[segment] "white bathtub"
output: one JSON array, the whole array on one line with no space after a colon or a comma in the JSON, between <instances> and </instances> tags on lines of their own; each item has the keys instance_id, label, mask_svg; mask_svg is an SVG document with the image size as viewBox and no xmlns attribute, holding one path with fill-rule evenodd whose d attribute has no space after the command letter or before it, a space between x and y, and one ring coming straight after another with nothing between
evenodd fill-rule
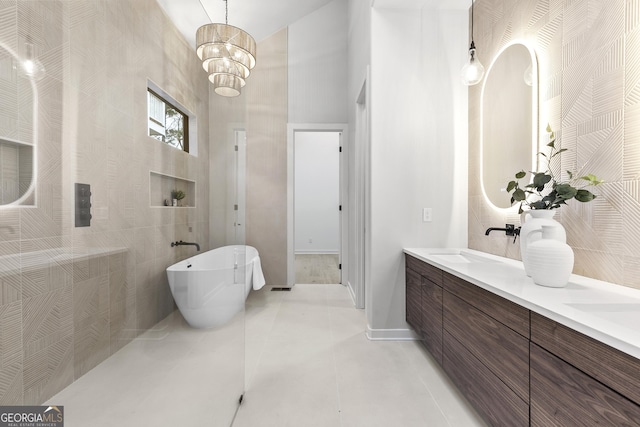
<instances>
[{"instance_id":1,"label":"white bathtub","mask_svg":"<svg viewBox=\"0 0 640 427\"><path fill-rule=\"evenodd\" d=\"M167 268L167 272L170 288L179 310L187 322L194 328L210 328L223 325L244 308L245 300L252 287L259 290L264 284L258 252L254 247L241 245L234 245L214 249L192 257L177 263Z\"/></svg>"}]
</instances>

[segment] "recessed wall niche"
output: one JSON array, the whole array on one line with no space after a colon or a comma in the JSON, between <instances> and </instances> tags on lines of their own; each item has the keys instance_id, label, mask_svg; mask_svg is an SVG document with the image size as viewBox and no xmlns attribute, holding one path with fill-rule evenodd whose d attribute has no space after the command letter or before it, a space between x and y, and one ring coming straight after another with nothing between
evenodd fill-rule
<instances>
[{"instance_id":1,"label":"recessed wall niche","mask_svg":"<svg viewBox=\"0 0 640 427\"><path fill-rule=\"evenodd\" d=\"M35 204L33 193L35 189L34 178L34 150L32 145L4 138L0 138L0 205L9 205L32 206Z\"/></svg>"},{"instance_id":2,"label":"recessed wall niche","mask_svg":"<svg viewBox=\"0 0 640 427\"><path fill-rule=\"evenodd\" d=\"M196 182L186 179L156 172L150 171L150 206L155 207L172 207L172 192L176 190L184 192L185 197L178 201L178 207L187 207L192 208L196 207L195 190L196 192Z\"/></svg>"}]
</instances>

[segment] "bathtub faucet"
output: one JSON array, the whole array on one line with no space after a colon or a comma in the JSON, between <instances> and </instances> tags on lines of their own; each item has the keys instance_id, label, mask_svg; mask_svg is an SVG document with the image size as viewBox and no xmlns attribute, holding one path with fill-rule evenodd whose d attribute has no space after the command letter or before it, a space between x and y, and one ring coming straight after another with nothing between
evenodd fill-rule
<instances>
[{"instance_id":1,"label":"bathtub faucet","mask_svg":"<svg viewBox=\"0 0 640 427\"><path fill-rule=\"evenodd\" d=\"M185 245L189 245L196 246L197 251L200 251L200 246L198 243L184 242L181 240L179 241L173 242L171 243L171 247L173 247Z\"/></svg>"}]
</instances>

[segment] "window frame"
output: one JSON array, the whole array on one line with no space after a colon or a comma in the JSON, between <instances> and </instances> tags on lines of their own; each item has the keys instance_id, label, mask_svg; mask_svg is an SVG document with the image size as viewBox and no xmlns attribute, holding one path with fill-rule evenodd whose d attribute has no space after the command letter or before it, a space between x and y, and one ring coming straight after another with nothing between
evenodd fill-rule
<instances>
[{"instance_id":1,"label":"window frame","mask_svg":"<svg viewBox=\"0 0 640 427\"><path fill-rule=\"evenodd\" d=\"M160 100L165 104L165 130L166 128L166 112L167 108L171 108L180 114L183 118L183 134L182 149L168 143L164 140L160 141L168 146L183 152L193 154L191 151L192 146L190 137L191 129L190 122L196 118L185 109L185 108L181 106L171 97L164 91L150 81L148 81L147 88L147 113L146 111L147 119L146 124L148 136L157 140L158 139L149 134L149 121L152 120L156 123L161 124L149 114L149 94L151 94Z\"/></svg>"}]
</instances>

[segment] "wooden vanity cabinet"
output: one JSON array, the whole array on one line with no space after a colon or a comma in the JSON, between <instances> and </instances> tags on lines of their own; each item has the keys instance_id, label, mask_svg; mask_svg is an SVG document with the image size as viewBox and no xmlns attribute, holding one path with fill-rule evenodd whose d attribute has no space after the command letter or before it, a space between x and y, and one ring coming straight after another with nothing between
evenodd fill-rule
<instances>
[{"instance_id":1,"label":"wooden vanity cabinet","mask_svg":"<svg viewBox=\"0 0 640 427\"><path fill-rule=\"evenodd\" d=\"M440 362L444 370L484 419L493 426L612 426L640 426L640 360L464 280L407 255L407 320L421 336L426 347Z\"/></svg>"}]
</instances>

